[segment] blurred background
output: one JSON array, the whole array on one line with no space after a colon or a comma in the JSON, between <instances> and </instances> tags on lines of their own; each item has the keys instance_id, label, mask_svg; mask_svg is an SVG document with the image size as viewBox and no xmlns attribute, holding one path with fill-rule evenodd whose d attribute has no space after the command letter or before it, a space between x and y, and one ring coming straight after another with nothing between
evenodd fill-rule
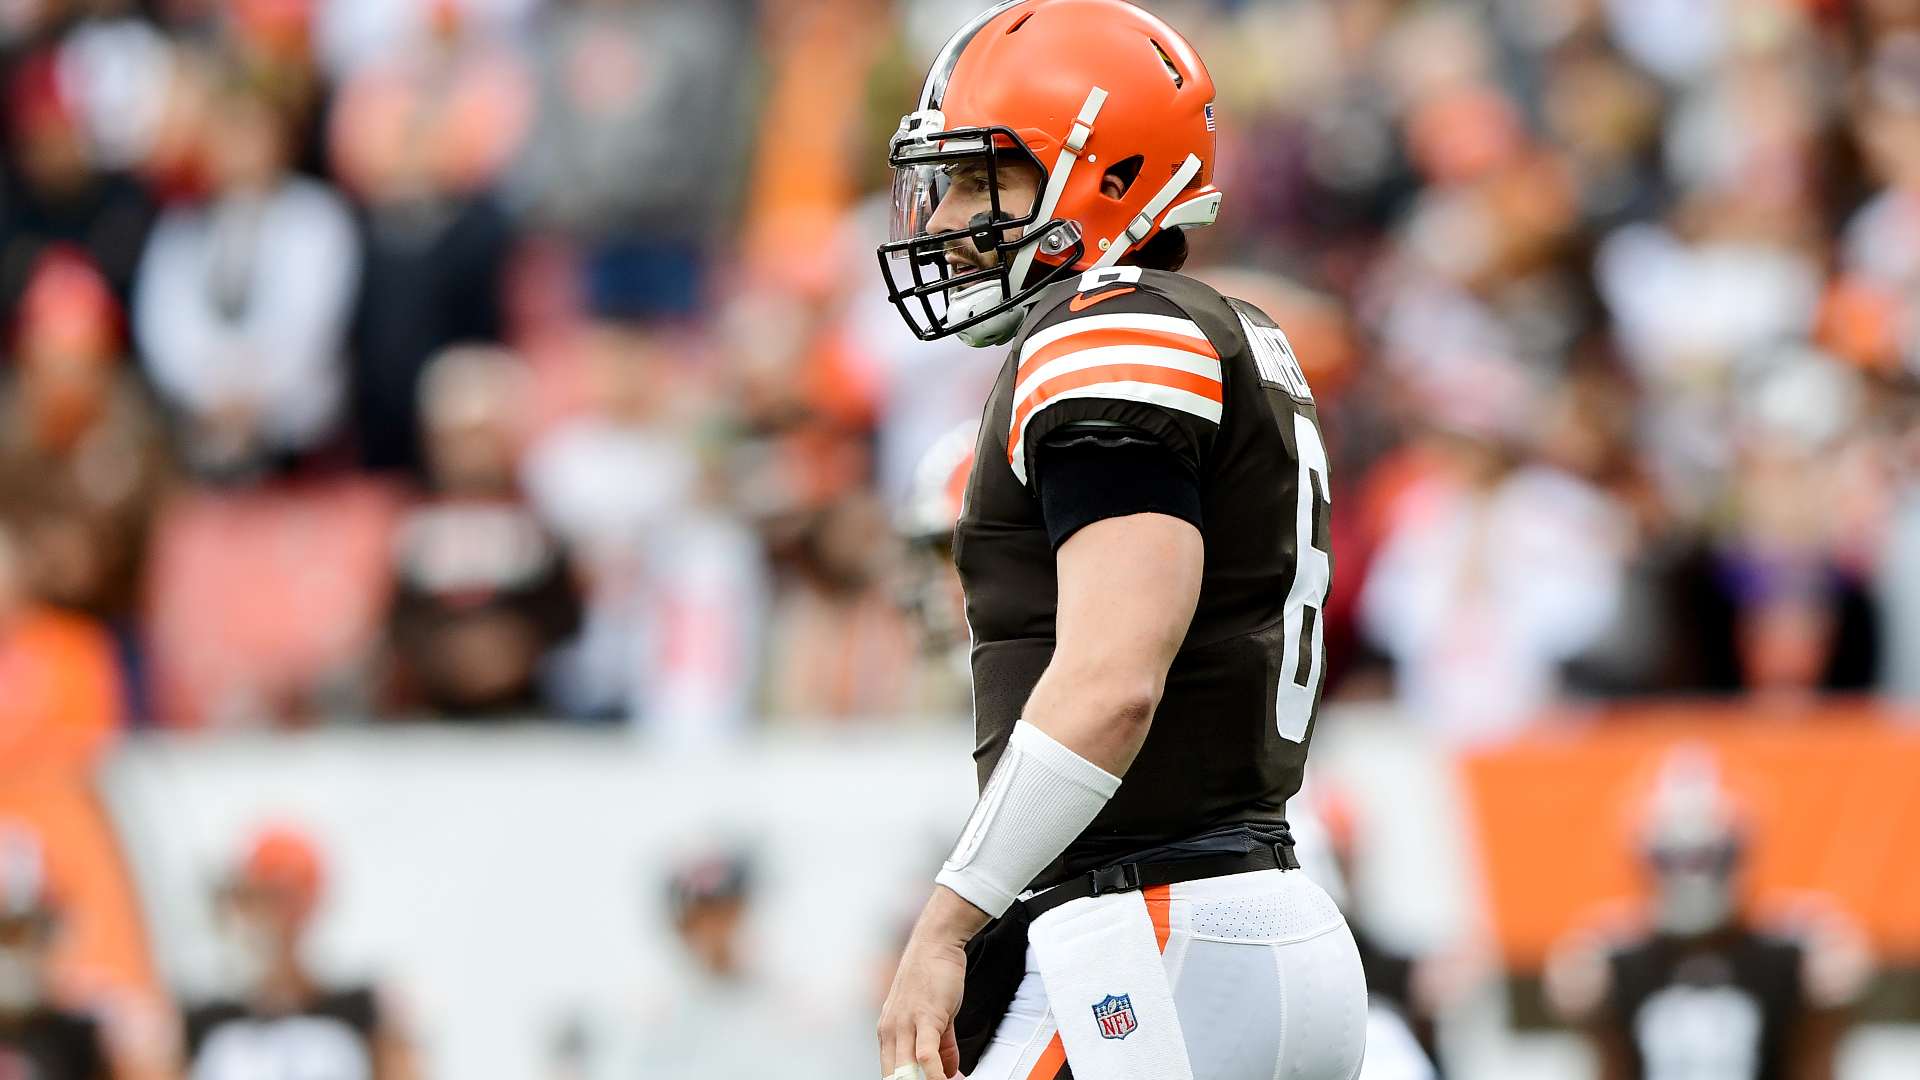
<instances>
[{"instance_id":1,"label":"blurred background","mask_svg":"<svg viewBox=\"0 0 1920 1080\"><path fill-rule=\"evenodd\" d=\"M1001 356L913 339L883 298L872 255L886 228L884 143L945 36L983 4L957 0L0 0L0 1077L850 1077L872 1074L871 1025L896 947L972 797L964 647L940 546L941 438L977 415ZM1191 37L1219 84L1221 225L1195 235L1194 273L1274 314L1310 373L1335 464L1330 669L1301 827L1369 942L1370 970L1450 1077L1593 1077L1605 1034L1582 1024L1582 948L1660 924L1672 816L1709 821L1742 922L1811 943L1804 996L1838 1024L1825 1077L1920 1076L1920 265L1920 0L1170 0L1145 3Z\"/></svg>"}]
</instances>

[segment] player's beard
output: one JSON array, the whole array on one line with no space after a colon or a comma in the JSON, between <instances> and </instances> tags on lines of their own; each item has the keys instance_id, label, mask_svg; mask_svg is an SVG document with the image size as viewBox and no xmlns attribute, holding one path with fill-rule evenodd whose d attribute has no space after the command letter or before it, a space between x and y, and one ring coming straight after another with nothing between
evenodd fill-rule
<instances>
[{"instance_id":1,"label":"player's beard","mask_svg":"<svg viewBox=\"0 0 1920 1080\"><path fill-rule=\"evenodd\" d=\"M961 323L1005 302L1008 296L1008 286L1003 276L995 276L948 293L946 319L949 325ZM1023 308L1016 307L999 313L957 333L962 343L978 348L997 346L1011 340L1018 331L1025 313ZM991 269L973 261L971 257L961 255L966 261L958 269L961 274Z\"/></svg>"}]
</instances>

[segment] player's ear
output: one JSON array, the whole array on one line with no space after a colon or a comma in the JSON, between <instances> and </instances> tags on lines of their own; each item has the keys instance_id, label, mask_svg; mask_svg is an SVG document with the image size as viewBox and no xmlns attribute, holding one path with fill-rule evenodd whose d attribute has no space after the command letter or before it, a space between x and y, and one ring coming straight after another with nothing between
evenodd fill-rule
<instances>
[{"instance_id":1,"label":"player's ear","mask_svg":"<svg viewBox=\"0 0 1920 1080\"><path fill-rule=\"evenodd\" d=\"M1102 195L1116 200L1124 197L1139 173L1144 161L1142 156L1136 155L1116 163L1108 168L1102 176L1100 190Z\"/></svg>"}]
</instances>

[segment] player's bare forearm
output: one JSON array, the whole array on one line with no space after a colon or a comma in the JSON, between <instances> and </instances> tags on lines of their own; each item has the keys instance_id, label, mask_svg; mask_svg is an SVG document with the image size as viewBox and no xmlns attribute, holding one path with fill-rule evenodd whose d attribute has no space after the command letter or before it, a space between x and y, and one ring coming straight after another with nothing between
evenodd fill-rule
<instances>
[{"instance_id":1,"label":"player's bare forearm","mask_svg":"<svg viewBox=\"0 0 1920 1080\"><path fill-rule=\"evenodd\" d=\"M1173 659L1183 641L1197 603L1204 560L1201 534L1188 522L1165 514L1140 514L1094 522L1070 537L1057 554L1059 588L1055 655L1028 700L1023 718L1075 753L1115 775L1123 775L1144 742Z\"/></svg>"},{"instance_id":2,"label":"player's bare forearm","mask_svg":"<svg viewBox=\"0 0 1920 1080\"><path fill-rule=\"evenodd\" d=\"M1084 827L1142 747L1170 665L1183 640L1197 601L1203 558L1201 535L1188 522L1160 514L1139 514L1088 524L1060 547L1056 652L1027 702L1024 722L1039 729L1036 767L1065 790L1100 791L1073 828ZM965 970L964 944L988 922L988 914L944 883L935 888L903 953L878 1029L883 1072L914 1062L929 1076L951 1076L959 1061L952 1024L961 999ZM1036 867L1004 867L968 879L951 860L946 871L978 888L981 896L1003 898L1028 880ZM970 830L989 828L978 807Z\"/></svg>"}]
</instances>

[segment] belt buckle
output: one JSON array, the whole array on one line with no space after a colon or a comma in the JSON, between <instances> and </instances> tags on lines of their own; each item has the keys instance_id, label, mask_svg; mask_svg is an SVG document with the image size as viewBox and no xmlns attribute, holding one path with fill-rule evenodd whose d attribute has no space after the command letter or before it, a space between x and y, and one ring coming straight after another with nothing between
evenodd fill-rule
<instances>
[{"instance_id":1,"label":"belt buckle","mask_svg":"<svg viewBox=\"0 0 1920 1080\"><path fill-rule=\"evenodd\" d=\"M1096 897L1108 893L1122 892L1136 890L1141 887L1141 878L1138 863L1125 863L1091 872L1089 876L1090 896Z\"/></svg>"}]
</instances>

